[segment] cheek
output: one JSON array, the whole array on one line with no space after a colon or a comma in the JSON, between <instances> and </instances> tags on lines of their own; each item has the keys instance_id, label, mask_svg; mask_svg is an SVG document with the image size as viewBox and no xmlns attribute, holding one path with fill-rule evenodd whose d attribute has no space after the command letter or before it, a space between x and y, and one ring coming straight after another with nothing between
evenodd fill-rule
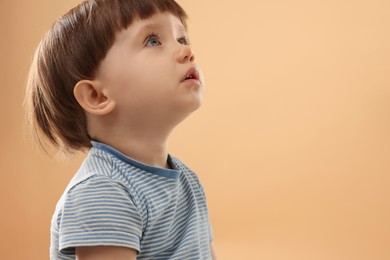
<instances>
[{"instance_id":1,"label":"cheek","mask_svg":"<svg viewBox=\"0 0 390 260\"><path fill-rule=\"evenodd\" d=\"M170 93L175 88L175 84L179 84L180 75L176 72L172 66L166 62L167 58L161 57L152 59L142 56L135 56L130 61L122 60L124 62L119 62L110 68L110 88L112 88L116 99L119 100L125 100L134 102L140 100L145 100L145 101L162 98Z\"/></svg>"},{"instance_id":2,"label":"cheek","mask_svg":"<svg viewBox=\"0 0 390 260\"><path fill-rule=\"evenodd\" d=\"M144 69L137 69L133 78L132 82L135 86L143 89L147 92L151 91L156 94L163 92L169 92L170 89L174 87L175 82L179 83L177 75L166 66L162 65L154 64L153 66L149 66Z\"/></svg>"}]
</instances>

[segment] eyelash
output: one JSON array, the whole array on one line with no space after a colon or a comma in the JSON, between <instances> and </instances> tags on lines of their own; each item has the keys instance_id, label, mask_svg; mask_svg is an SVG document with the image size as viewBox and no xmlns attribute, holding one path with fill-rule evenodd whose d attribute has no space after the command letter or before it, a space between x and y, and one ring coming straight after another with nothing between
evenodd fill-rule
<instances>
[{"instance_id":1,"label":"eyelash","mask_svg":"<svg viewBox=\"0 0 390 260\"><path fill-rule=\"evenodd\" d=\"M161 43L159 39L160 38L157 33L152 33L148 35L145 41L145 46L147 46L148 42L153 39L157 40L159 43L159 45L154 45L152 46L157 46L161 45ZM190 45L190 42L188 37L184 36L177 39L177 40L180 44L185 45Z\"/></svg>"},{"instance_id":2,"label":"eyelash","mask_svg":"<svg viewBox=\"0 0 390 260\"><path fill-rule=\"evenodd\" d=\"M190 45L190 42L188 37L184 36L182 38L181 36L178 40L178 42L184 45Z\"/></svg>"},{"instance_id":3,"label":"eyelash","mask_svg":"<svg viewBox=\"0 0 390 260\"><path fill-rule=\"evenodd\" d=\"M158 34L154 33L152 33L148 35L145 41L145 46L149 47L148 44L150 40L154 40L153 39L158 41L160 46L161 44L161 42L160 42ZM156 46L155 44L154 46Z\"/></svg>"}]
</instances>

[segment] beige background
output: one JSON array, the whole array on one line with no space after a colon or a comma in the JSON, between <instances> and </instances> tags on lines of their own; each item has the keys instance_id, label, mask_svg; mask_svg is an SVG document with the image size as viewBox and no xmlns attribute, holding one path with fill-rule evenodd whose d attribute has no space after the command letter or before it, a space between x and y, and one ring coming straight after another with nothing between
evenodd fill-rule
<instances>
[{"instance_id":1,"label":"beige background","mask_svg":"<svg viewBox=\"0 0 390 260\"><path fill-rule=\"evenodd\" d=\"M197 58L203 69L207 84L206 102L202 108L176 129L171 140L171 152L181 158L197 172L206 188L215 235L215 247L221 259L282 259L381 260L390 259L390 19L390 0L349 0L291 1L283 0L199 1L179 0L190 16L190 33ZM1 104L0 243L2 259L48 259L50 218L57 200L81 160L81 156L68 163L59 163L38 153L23 127L23 115L22 102L27 71L34 49L54 19L79 2L75 0L31 0L10 1L0 0L1 52Z\"/></svg>"}]
</instances>

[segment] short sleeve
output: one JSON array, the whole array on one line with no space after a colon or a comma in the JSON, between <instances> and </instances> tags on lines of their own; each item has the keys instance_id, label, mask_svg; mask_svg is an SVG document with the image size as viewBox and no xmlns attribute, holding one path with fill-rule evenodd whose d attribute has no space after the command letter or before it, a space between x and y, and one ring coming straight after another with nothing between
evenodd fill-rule
<instances>
[{"instance_id":1,"label":"short sleeve","mask_svg":"<svg viewBox=\"0 0 390 260\"><path fill-rule=\"evenodd\" d=\"M94 176L73 187L68 193L65 198L64 206L59 221L59 245L61 253L68 254L75 254L75 248L81 246L119 246L132 248L140 252L140 241L142 234L142 221L134 199L123 185L104 176Z\"/></svg>"}]
</instances>

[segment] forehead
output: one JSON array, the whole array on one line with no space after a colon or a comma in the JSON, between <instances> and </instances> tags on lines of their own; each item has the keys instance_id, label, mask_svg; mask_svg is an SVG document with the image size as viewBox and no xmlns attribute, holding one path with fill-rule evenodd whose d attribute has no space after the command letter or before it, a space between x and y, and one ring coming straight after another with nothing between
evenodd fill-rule
<instances>
[{"instance_id":1,"label":"forehead","mask_svg":"<svg viewBox=\"0 0 390 260\"><path fill-rule=\"evenodd\" d=\"M179 32L186 32L186 28L178 17L168 12L159 12L148 18L144 19L137 19L127 28L129 28L135 31L150 30L154 29L169 28Z\"/></svg>"},{"instance_id":2,"label":"forehead","mask_svg":"<svg viewBox=\"0 0 390 260\"><path fill-rule=\"evenodd\" d=\"M139 38L141 39L146 36L146 34L154 33L165 32L169 31L179 35L186 35L187 31L185 26L178 17L172 14L167 12L157 13L152 16L148 18L142 19L135 19L132 24L125 29L117 32L113 46L114 45L119 44L124 41L127 42L130 40L136 40Z\"/></svg>"}]
</instances>

